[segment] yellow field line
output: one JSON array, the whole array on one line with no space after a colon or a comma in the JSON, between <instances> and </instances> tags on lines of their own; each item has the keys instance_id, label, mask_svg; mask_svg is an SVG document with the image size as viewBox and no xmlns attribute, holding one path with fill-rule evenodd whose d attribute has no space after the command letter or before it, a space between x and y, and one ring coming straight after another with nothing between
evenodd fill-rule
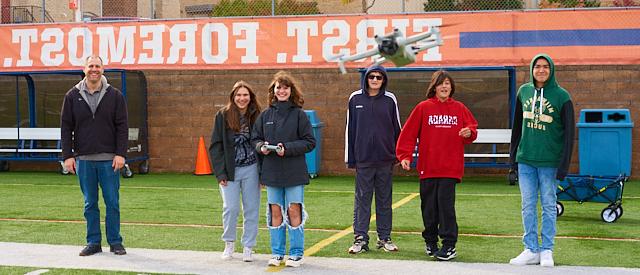
<instances>
[{"instance_id":1,"label":"yellow field line","mask_svg":"<svg viewBox=\"0 0 640 275\"><path fill-rule=\"evenodd\" d=\"M354 228L351 226L317 243L305 251L305 256L311 256L330 244L343 237L352 233ZM395 209L405 204L410 201L415 197L419 196L419 193L412 193L392 205L392 209ZM375 221L375 214L371 216L370 222Z\"/></svg>"},{"instance_id":2,"label":"yellow field line","mask_svg":"<svg viewBox=\"0 0 640 275\"><path fill-rule=\"evenodd\" d=\"M312 256L323 248L327 246L341 238L347 235L352 234L353 230L353 226L348 226L350 227L344 229L337 233L317 243L311 247L305 250L304 256ZM405 204L415 197L419 195L419 193L411 193L411 194L397 202L392 205L392 209L395 209ZM265 272L278 272L284 269L285 265L281 265L276 267L268 267ZM370 222L376 221L375 214L370 217Z\"/></svg>"},{"instance_id":3,"label":"yellow field line","mask_svg":"<svg viewBox=\"0 0 640 275\"><path fill-rule=\"evenodd\" d=\"M272 266L267 267L266 272L279 272L285 268L285 265L281 264L281 265L276 267Z\"/></svg>"}]
</instances>

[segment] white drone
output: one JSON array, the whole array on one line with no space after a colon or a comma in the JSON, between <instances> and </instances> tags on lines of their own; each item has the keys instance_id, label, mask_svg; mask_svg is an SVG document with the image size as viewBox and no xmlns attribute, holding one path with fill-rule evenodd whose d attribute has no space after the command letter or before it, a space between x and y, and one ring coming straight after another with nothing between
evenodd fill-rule
<instances>
[{"instance_id":1,"label":"white drone","mask_svg":"<svg viewBox=\"0 0 640 275\"><path fill-rule=\"evenodd\" d=\"M415 62L417 53L444 44L438 27L431 27L429 31L421 33L408 37L404 37L403 33L397 28L392 32L383 36L374 36L377 47L365 52L346 57L342 54L337 56L338 64L342 74L346 74L344 63L350 61L354 61L373 56L375 56L375 61L373 65L379 65L385 62L390 61L398 67L404 66ZM426 41L426 43L416 44L422 41Z\"/></svg>"}]
</instances>

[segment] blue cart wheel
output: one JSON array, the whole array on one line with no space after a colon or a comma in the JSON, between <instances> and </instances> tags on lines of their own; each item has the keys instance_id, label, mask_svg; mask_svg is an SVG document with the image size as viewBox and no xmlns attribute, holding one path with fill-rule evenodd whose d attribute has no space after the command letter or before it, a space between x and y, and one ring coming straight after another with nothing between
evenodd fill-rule
<instances>
[{"instance_id":1,"label":"blue cart wheel","mask_svg":"<svg viewBox=\"0 0 640 275\"><path fill-rule=\"evenodd\" d=\"M318 175L314 173L313 174L309 174L309 176L312 180L313 179L317 178Z\"/></svg>"},{"instance_id":2,"label":"blue cart wheel","mask_svg":"<svg viewBox=\"0 0 640 275\"><path fill-rule=\"evenodd\" d=\"M623 210L621 205L619 204L613 203L608 206L608 208L611 208L616 210L617 216L616 220L620 218L623 214Z\"/></svg>"},{"instance_id":3,"label":"blue cart wheel","mask_svg":"<svg viewBox=\"0 0 640 275\"><path fill-rule=\"evenodd\" d=\"M557 216L559 217L563 215L562 214L564 213L564 207L562 203L558 201L556 203Z\"/></svg>"},{"instance_id":4,"label":"blue cart wheel","mask_svg":"<svg viewBox=\"0 0 640 275\"><path fill-rule=\"evenodd\" d=\"M509 185L515 185L517 183L518 179L518 175L516 170L510 169L508 175L508 179Z\"/></svg>"},{"instance_id":5,"label":"blue cart wheel","mask_svg":"<svg viewBox=\"0 0 640 275\"><path fill-rule=\"evenodd\" d=\"M63 161L59 161L60 166L59 169L59 173L62 175L67 175L71 174L70 171L68 171L64 165L64 162Z\"/></svg>"},{"instance_id":6,"label":"blue cart wheel","mask_svg":"<svg viewBox=\"0 0 640 275\"><path fill-rule=\"evenodd\" d=\"M618 213L617 219L621 218L621 217L623 214L623 209L621 205L619 205L619 207L618 205L616 209L617 215Z\"/></svg>"},{"instance_id":7,"label":"blue cart wheel","mask_svg":"<svg viewBox=\"0 0 640 275\"><path fill-rule=\"evenodd\" d=\"M70 170L69 172L64 166L60 168L59 169L59 173L62 175L68 175L70 174Z\"/></svg>"},{"instance_id":8,"label":"blue cart wheel","mask_svg":"<svg viewBox=\"0 0 640 275\"><path fill-rule=\"evenodd\" d=\"M603 221L608 223L612 223L616 221L618 217L618 213L616 212L615 208L609 207L607 207L603 209L601 213L601 217Z\"/></svg>"},{"instance_id":9,"label":"blue cart wheel","mask_svg":"<svg viewBox=\"0 0 640 275\"><path fill-rule=\"evenodd\" d=\"M128 164L125 164L123 168L121 168L121 174L123 178L132 178L133 176L133 172L130 168Z\"/></svg>"},{"instance_id":10,"label":"blue cart wheel","mask_svg":"<svg viewBox=\"0 0 640 275\"><path fill-rule=\"evenodd\" d=\"M148 160L145 160L139 164L138 169L138 173L141 174L148 174L149 172L149 164Z\"/></svg>"}]
</instances>

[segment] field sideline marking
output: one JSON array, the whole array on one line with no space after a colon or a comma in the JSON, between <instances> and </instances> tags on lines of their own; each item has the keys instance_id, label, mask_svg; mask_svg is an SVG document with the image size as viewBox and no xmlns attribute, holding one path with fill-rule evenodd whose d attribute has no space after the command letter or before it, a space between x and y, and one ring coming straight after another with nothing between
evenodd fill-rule
<instances>
[{"instance_id":1,"label":"field sideline marking","mask_svg":"<svg viewBox=\"0 0 640 275\"><path fill-rule=\"evenodd\" d=\"M192 188L186 187L174 187L152 186L121 186L120 189L141 189L174 190L182 190L205 191L218 191L218 189L214 187L210 188L204 188L196 187ZM2 184L9 186L23 186L46 187L70 187L77 188L79 185L71 185L37 184ZM354 194L354 191L338 190L305 190L305 193L335 193ZM496 194L486 193L466 194L462 194L458 193L458 195L467 196L488 196L492 197L505 196L520 196L520 194ZM394 194L399 195L407 195L414 194L414 192L394 192Z\"/></svg>"},{"instance_id":2,"label":"field sideline marking","mask_svg":"<svg viewBox=\"0 0 640 275\"><path fill-rule=\"evenodd\" d=\"M206 191L217 191L217 188L201 188L197 187L193 188L185 187L173 187L151 186L121 186L120 189L147 189L170 190L183 190ZM463 193L457 192L456 196L466 196L489 197L519 197L522 196L518 193L507 193L503 194L497 193ZM58 187L73 187L77 189L78 185L69 185L37 184L16 184L13 183L9 184L0 184L2 185L11 186L15 186ZM354 191L330 190L305 190L305 193L335 193L354 194ZM399 195L409 195L415 193L409 192L394 192L394 194ZM624 196L624 199L640 199L640 196Z\"/></svg>"},{"instance_id":3,"label":"field sideline marking","mask_svg":"<svg viewBox=\"0 0 640 275\"><path fill-rule=\"evenodd\" d=\"M339 239L353 232L353 226L351 226L317 243L305 251L305 256L310 256L316 253L325 247L329 245ZM405 204L410 201L415 197L419 196L419 193L412 193L392 205L392 209L395 209ZM370 219L370 223L376 220L374 213Z\"/></svg>"},{"instance_id":4,"label":"field sideline marking","mask_svg":"<svg viewBox=\"0 0 640 275\"><path fill-rule=\"evenodd\" d=\"M189 224L150 223L138 222L121 222L122 225L147 226L170 227L204 228L210 228L223 229L221 225ZM60 223L85 224L85 220L52 220L36 219L14 218L0 218L0 221L17 222L28 222L51 223ZM587 240L618 241L640 242L640 238L612 238L602 237L580 236L558 236L557 234L556 238L564 239ZM499 238L521 238L522 235L490 234L460 233L459 236L476 237ZM421 231L406 231L394 230L393 233L403 235L421 235ZM305 228L305 231L330 232L343 232L336 229ZM269 230L266 228L259 228L259 230ZM371 234L375 233L375 231L369 231ZM237 228L242 230L242 225ZM372 221L376 219L372 217ZM350 227L344 230L351 229Z\"/></svg>"}]
</instances>

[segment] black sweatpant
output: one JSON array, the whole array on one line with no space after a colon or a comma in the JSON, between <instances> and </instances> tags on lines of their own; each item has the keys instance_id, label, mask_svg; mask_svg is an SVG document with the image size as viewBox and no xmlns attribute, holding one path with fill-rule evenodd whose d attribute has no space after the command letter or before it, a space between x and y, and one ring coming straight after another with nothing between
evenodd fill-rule
<instances>
[{"instance_id":1,"label":"black sweatpant","mask_svg":"<svg viewBox=\"0 0 640 275\"><path fill-rule=\"evenodd\" d=\"M455 205L455 186L458 179L448 178L429 178L420 180L420 188L421 206L424 228L422 235L426 243L438 243L438 235L442 241L443 246L456 246L458 235L458 228L456 220Z\"/></svg>"},{"instance_id":2,"label":"black sweatpant","mask_svg":"<svg viewBox=\"0 0 640 275\"><path fill-rule=\"evenodd\" d=\"M353 226L355 235L363 236L369 242L369 237L368 233L371 214L372 199L375 192L376 222L377 233L380 239L390 238L392 226L392 187L393 163L382 167L360 167L356 169L354 212L354 219Z\"/></svg>"}]
</instances>

